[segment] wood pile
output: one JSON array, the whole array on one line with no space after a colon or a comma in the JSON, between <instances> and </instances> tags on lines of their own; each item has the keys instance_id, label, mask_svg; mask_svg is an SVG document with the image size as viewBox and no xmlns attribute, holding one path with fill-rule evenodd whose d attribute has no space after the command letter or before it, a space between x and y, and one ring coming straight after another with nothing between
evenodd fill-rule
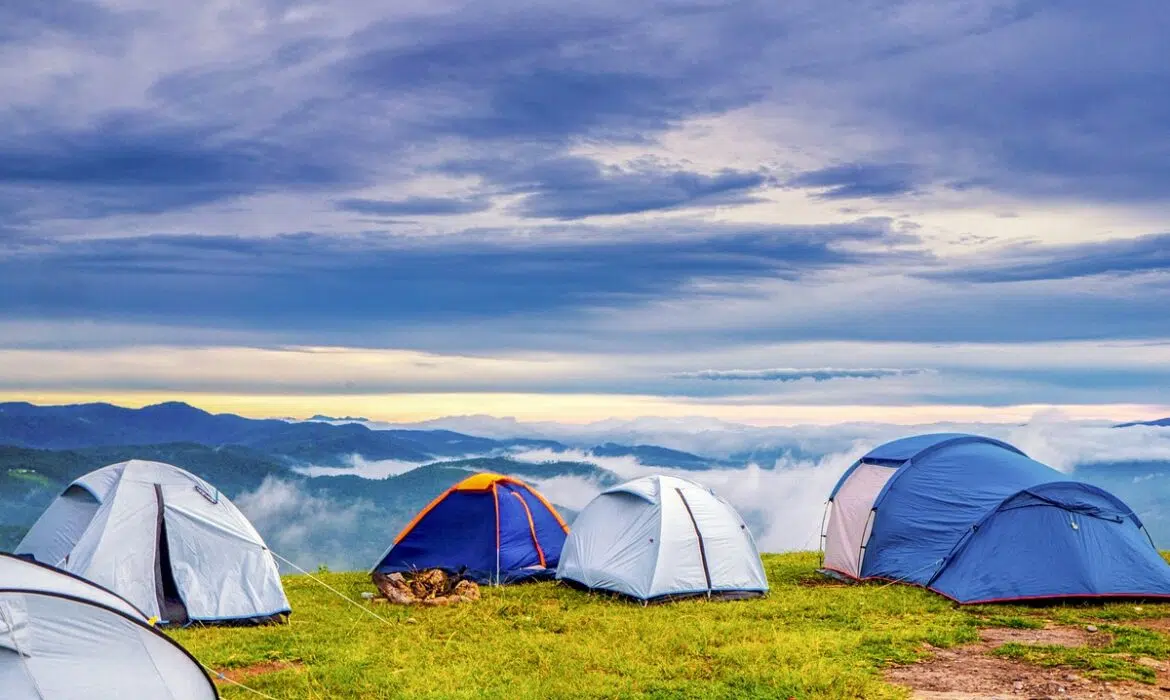
<instances>
[{"instance_id":1,"label":"wood pile","mask_svg":"<svg viewBox=\"0 0 1170 700\"><path fill-rule=\"evenodd\" d=\"M385 602L408 605L447 605L462 602L480 600L479 586L473 581L449 574L439 569L428 569L404 575L398 572L389 574L374 573L372 579L382 597L375 597L375 602Z\"/></svg>"}]
</instances>

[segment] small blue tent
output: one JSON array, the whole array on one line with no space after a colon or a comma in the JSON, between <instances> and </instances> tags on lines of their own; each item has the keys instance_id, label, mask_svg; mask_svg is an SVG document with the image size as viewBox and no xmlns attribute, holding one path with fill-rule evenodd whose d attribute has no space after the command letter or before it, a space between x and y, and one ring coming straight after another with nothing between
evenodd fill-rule
<instances>
[{"instance_id":1,"label":"small blue tent","mask_svg":"<svg viewBox=\"0 0 1170 700\"><path fill-rule=\"evenodd\" d=\"M854 579L880 579L920 585L963 604L1024 600L1093 597L1155 598L1170 597L1170 566L1160 557L1137 515L1115 496L1030 459L1018 448L991 438L960 434L929 434L897 440L875 448L844 473L832 493L823 536L825 572Z\"/></svg>"},{"instance_id":2,"label":"small blue tent","mask_svg":"<svg viewBox=\"0 0 1170 700\"><path fill-rule=\"evenodd\" d=\"M568 528L553 506L536 491L520 480L496 474L478 473L465 479L446 491L424 508L402 531L371 573L392 573L437 568L462 575L480 583L505 583L536 578L552 578L555 574Z\"/></svg>"}]
</instances>

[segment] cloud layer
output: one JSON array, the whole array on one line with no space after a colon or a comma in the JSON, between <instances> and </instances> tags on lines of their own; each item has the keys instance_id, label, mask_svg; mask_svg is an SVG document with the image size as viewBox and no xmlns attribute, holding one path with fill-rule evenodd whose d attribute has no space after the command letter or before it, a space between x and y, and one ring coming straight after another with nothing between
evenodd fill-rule
<instances>
[{"instance_id":1,"label":"cloud layer","mask_svg":"<svg viewBox=\"0 0 1170 700\"><path fill-rule=\"evenodd\" d=\"M997 359L1023 345L1170 343L1164 312L1170 302L1170 148L1163 31L1170 9L1152 0L1109 5L1008 0L932 4L904 1L737 3L600 2L569 8L542 0L379 4L345 0L325 6L290 0L157 7L139 0L59 0L0 8L0 181L0 350L69 351L115 346L139 354L140 375L103 383L100 372L69 382L113 391L192 390L189 381L160 380L152 346L243 349L323 346L507 359L518 352L552 354L564 365L591 367L525 391L703 396L723 393L758 402L1013 404L1165 403L1165 362L1066 368L1058 355L1007 371ZM326 390L341 365L302 375L207 384L246 394ZM46 354L0 370L0 383L15 390L50 391L67 382L35 369L58 360ZM929 351L959 343L988 350L961 368L884 354L893 344ZM784 346L848 342L866 346L859 356L794 362ZM751 368L824 367L871 374L796 374ZM462 380L469 390L506 389L468 368ZM670 377L700 367L712 378L741 381L685 382ZM803 383L812 378L821 393L794 395Z\"/></svg>"}]
</instances>

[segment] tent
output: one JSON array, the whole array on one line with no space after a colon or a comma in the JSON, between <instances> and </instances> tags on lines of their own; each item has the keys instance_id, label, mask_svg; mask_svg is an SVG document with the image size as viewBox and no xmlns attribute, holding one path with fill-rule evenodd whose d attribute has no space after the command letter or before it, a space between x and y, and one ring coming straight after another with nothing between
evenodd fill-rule
<instances>
[{"instance_id":1,"label":"tent","mask_svg":"<svg viewBox=\"0 0 1170 700\"><path fill-rule=\"evenodd\" d=\"M563 551L556 578L587 589L608 591L644 601L699 596L733 598L764 594L769 587L752 534L733 507L705 487L684 479L666 476L649 476L630 481L603 491L578 514Z\"/></svg>"},{"instance_id":2,"label":"tent","mask_svg":"<svg viewBox=\"0 0 1170 700\"><path fill-rule=\"evenodd\" d=\"M520 480L492 473L477 473L461 481L443 493L418 513L396 538L371 573L388 573L437 568L462 575L480 583L504 583L536 578L551 578L555 571L568 528L553 506L539 493Z\"/></svg>"},{"instance_id":3,"label":"tent","mask_svg":"<svg viewBox=\"0 0 1170 700\"><path fill-rule=\"evenodd\" d=\"M219 696L211 680L194 658L147 622L146 617L129 602L110 591L50 567L0 553L0 689L5 700L120 700L126 698L170 698L174 700L213 700Z\"/></svg>"},{"instance_id":4,"label":"tent","mask_svg":"<svg viewBox=\"0 0 1170 700\"><path fill-rule=\"evenodd\" d=\"M851 579L880 579L920 585L961 603L1092 597L1170 597L1170 566L1159 556L1137 515L1115 496L1030 459L1016 447L987 437L945 433L910 437L878 446L846 471L831 493L823 543L825 572Z\"/></svg>"},{"instance_id":5,"label":"tent","mask_svg":"<svg viewBox=\"0 0 1170 700\"><path fill-rule=\"evenodd\" d=\"M15 550L111 589L162 623L252 623L278 620L290 611L273 557L250 522L224 495L202 480L175 466L154 462L133 460L98 469L75 480L44 512Z\"/></svg>"}]
</instances>

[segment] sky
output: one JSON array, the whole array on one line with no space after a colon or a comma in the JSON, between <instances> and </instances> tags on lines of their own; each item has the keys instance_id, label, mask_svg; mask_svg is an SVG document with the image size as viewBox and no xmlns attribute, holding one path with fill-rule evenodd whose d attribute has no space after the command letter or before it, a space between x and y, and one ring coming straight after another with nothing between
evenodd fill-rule
<instances>
[{"instance_id":1,"label":"sky","mask_svg":"<svg viewBox=\"0 0 1170 700\"><path fill-rule=\"evenodd\" d=\"M0 0L0 296L0 398L50 403L101 399L134 406L171 398L252 415L358 414L390 422L473 414L574 422L616 418L701 416L757 425L874 420L909 423L1020 420L1052 406L1077 419L1132 419L1170 416L1170 53L1163 38L1170 7L1159 0L791 2L517 2L218 0L165 6L143 0Z\"/></svg>"}]
</instances>

